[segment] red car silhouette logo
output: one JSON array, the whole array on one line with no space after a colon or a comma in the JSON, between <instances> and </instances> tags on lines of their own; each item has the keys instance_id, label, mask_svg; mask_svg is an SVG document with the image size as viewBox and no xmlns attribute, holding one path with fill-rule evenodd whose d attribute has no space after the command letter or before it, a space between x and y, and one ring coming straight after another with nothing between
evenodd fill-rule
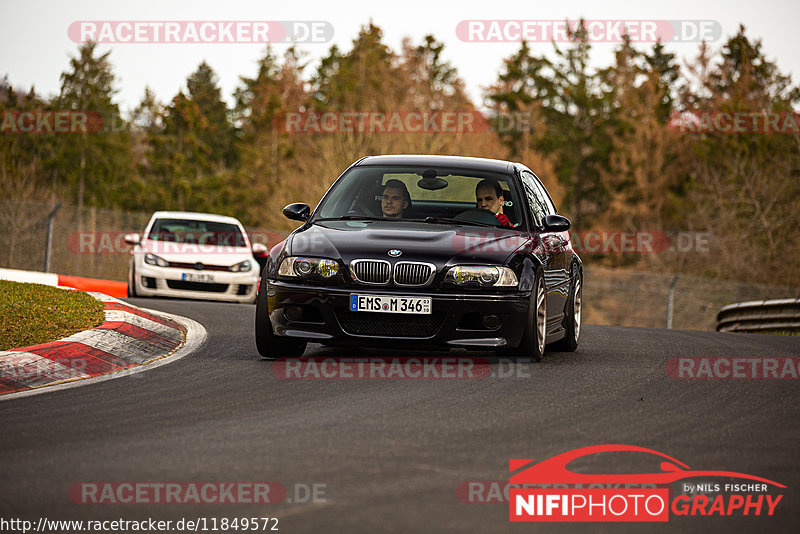
<instances>
[{"instance_id":1,"label":"red car silhouette logo","mask_svg":"<svg viewBox=\"0 0 800 534\"><path fill-rule=\"evenodd\" d=\"M767 479L742 473L711 470L693 470L687 465L663 453L651 449L628 445L608 444L585 447L566 452L535 464L511 476L509 482L516 485L539 484L667 484L683 479L697 477L719 477L742 478L770 484L782 488L786 486ZM656 455L667 460L660 463L661 472L653 473L619 474L595 474L577 473L569 470L566 465L578 458L602 452L641 452ZM510 459L509 464L509 471L513 473L522 467L536 461L532 459Z\"/></svg>"}]
</instances>

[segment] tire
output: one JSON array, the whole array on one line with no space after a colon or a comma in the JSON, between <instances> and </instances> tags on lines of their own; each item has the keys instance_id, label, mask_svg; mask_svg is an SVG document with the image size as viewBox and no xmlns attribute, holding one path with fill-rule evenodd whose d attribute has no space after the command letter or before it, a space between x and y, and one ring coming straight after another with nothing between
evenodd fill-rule
<instances>
[{"instance_id":1,"label":"tire","mask_svg":"<svg viewBox=\"0 0 800 534\"><path fill-rule=\"evenodd\" d=\"M567 314L564 322L565 338L553 344L553 349L562 352L572 352L577 349L579 341L581 325L582 303L582 272L576 265L577 273L573 280L569 301L567 308Z\"/></svg>"},{"instance_id":2,"label":"tire","mask_svg":"<svg viewBox=\"0 0 800 534\"><path fill-rule=\"evenodd\" d=\"M135 270L132 264L129 269L129 273L127 289L127 298L134 298L138 296L136 292L135 283Z\"/></svg>"},{"instance_id":3,"label":"tire","mask_svg":"<svg viewBox=\"0 0 800 534\"><path fill-rule=\"evenodd\" d=\"M509 356L516 358L529 358L534 361L538 362L542 360L544 354L546 339L547 312L546 307L546 293L544 283L543 271L539 269L536 274L531 296L525 329L520 343L518 347L507 352Z\"/></svg>"},{"instance_id":4,"label":"tire","mask_svg":"<svg viewBox=\"0 0 800 534\"><path fill-rule=\"evenodd\" d=\"M263 359L269 360L273 360L279 357L285 357L296 358L302 356L308 343L304 340L288 338L283 338L274 334L269 318L267 303L267 298L263 275L259 287L256 303L255 334L257 350Z\"/></svg>"}]
</instances>

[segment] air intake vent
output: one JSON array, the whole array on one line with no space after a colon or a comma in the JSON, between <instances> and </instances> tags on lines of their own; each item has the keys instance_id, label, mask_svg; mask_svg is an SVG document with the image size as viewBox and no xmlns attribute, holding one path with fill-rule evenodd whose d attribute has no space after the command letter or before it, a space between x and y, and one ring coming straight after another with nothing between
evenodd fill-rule
<instances>
[{"instance_id":1,"label":"air intake vent","mask_svg":"<svg viewBox=\"0 0 800 534\"><path fill-rule=\"evenodd\" d=\"M226 292L228 288L228 284L216 283L192 282L175 280L166 280L167 286L171 289L195 291L202 291L207 292L222 293Z\"/></svg>"},{"instance_id":2,"label":"air intake vent","mask_svg":"<svg viewBox=\"0 0 800 534\"><path fill-rule=\"evenodd\" d=\"M336 316L343 330L349 334L378 337L388 336L397 337L407 337L428 338L435 335L444 321L444 312L435 312L430 315L402 315L382 313L360 312L351 312L346 310L336 309Z\"/></svg>"}]
</instances>

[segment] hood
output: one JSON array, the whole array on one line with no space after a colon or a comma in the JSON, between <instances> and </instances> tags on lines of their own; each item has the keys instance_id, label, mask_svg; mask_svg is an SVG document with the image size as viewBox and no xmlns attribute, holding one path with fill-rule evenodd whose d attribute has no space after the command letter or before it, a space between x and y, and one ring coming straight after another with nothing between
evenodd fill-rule
<instances>
[{"instance_id":1,"label":"hood","mask_svg":"<svg viewBox=\"0 0 800 534\"><path fill-rule=\"evenodd\" d=\"M426 261L441 265L460 263L493 264L502 265L511 254L530 241L526 235L515 230L443 224L394 221L325 221L297 231L292 235L288 243L287 254L295 256L305 255L341 259L347 265L352 259L369 258L403 261ZM389 250L400 250L400 256L389 256Z\"/></svg>"}]
</instances>

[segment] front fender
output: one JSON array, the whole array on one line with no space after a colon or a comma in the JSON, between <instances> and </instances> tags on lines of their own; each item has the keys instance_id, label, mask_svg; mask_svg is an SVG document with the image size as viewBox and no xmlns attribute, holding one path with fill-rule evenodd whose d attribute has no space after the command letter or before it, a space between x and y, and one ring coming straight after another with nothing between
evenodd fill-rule
<instances>
[{"instance_id":1,"label":"front fender","mask_svg":"<svg viewBox=\"0 0 800 534\"><path fill-rule=\"evenodd\" d=\"M275 279L277 276L277 271L279 264L280 266L279 260L283 254L287 241L286 239L274 245L270 251L262 273L262 279L265 275L269 279Z\"/></svg>"},{"instance_id":2,"label":"front fender","mask_svg":"<svg viewBox=\"0 0 800 534\"><path fill-rule=\"evenodd\" d=\"M533 291L536 273L542 265L537 258L525 257L522 261L522 268L519 279L519 287L520 291L530 292Z\"/></svg>"}]
</instances>

